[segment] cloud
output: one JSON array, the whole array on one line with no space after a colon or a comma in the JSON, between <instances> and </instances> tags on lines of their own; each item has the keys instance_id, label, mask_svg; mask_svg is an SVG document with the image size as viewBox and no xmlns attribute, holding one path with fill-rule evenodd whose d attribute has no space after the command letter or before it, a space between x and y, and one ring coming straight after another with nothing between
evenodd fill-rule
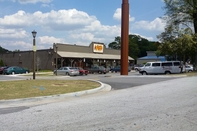
<instances>
[{"instance_id":1,"label":"cloud","mask_svg":"<svg viewBox=\"0 0 197 131\"><path fill-rule=\"evenodd\" d=\"M121 8L117 8L113 16L114 19L121 21L121 12L122 12ZM132 22L135 20L135 17L130 17L130 14L129 17L129 21Z\"/></svg>"},{"instance_id":2,"label":"cloud","mask_svg":"<svg viewBox=\"0 0 197 131\"><path fill-rule=\"evenodd\" d=\"M150 31L164 31L164 28L166 24L162 19L158 18L157 18L152 21L138 21L133 24L132 23L132 28L135 29L142 29Z\"/></svg>"},{"instance_id":3,"label":"cloud","mask_svg":"<svg viewBox=\"0 0 197 131\"><path fill-rule=\"evenodd\" d=\"M86 13L81 11L77 11L76 9L71 9L69 10L62 10L56 11L52 10L51 12L45 13L38 11L32 14L26 12L21 10L14 14L4 16L4 18L0 18L0 27L11 28L24 28L30 26L34 26L34 25L43 27L44 29L59 30L72 30L76 29L83 28L87 25L91 24L92 22L96 21L96 17L94 16L90 16Z\"/></svg>"},{"instance_id":4,"label":"cloud","mask_svg":"<svg viewBox=\"0 0 197 131\"><path fill-rule=\"evenodd\" d=\"M94 16L90 16L86 13L82 11L79 11L75 9L70 9L68 10L60 10L56 11L52 10L49 12L43 13L40 11L35 12L30 14L22 10L10 15L7 15L0 19L0 30L1 38L5 40L10 39L18 41L18 39L22 39L28 43L31 43L32 39L31 33L32 29L37 29L38 34L37 39L38 46L39 45L37 49L42 48L40 47L48 46L53 43L79 43L85 45L89 45L93 41L108 43L114 40L114 36L120 35L120 26L113 25L113 26L106 25L102 25L100 21ZM9 46L15 48L11 45L17 42L1 41L0 44L8 42L7 47ZM31 29L31 31L25 31Z\"/></svg>"},{"instance_id":5,"label":"cloud","mask_svg":"<svg viewBox=\"0 0 197 131\"><path fill-rule=\"evenodd\" d=\"M61 38L56 38L52 36L51 37L47 36L43 36L38 38L39 40L39 44L43 44L46 45L44 44L51 45L54 43L65 43L65 41Z\"/></svg>"},{"instance_id":6,"label":"cloud","mask_svg":"<svg viewBox=\"0 0 197 131\"><path fill-rule=\"evenodd\" d=\"M28 35L26 31L25 30L17 29L1 29L0 27L0 36L1 40L4 39L23 39L27 37Z\"/></svg>"}]
</instances>

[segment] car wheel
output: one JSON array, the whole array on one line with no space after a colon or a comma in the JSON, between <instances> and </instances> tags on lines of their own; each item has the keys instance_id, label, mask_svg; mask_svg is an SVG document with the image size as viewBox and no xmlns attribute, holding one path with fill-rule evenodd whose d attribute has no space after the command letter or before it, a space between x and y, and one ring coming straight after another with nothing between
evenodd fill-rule
<instances>
[{"instance_id":1,"label":"car wheel","mask_svg":"<svg viewBox=\"0 0 197 131\"><path fill-rule=\"evenodd\" d=\"M27 71L24 73L28 74L30 72Z\"/></svg>"},{"instance_id":2,"label":"car wheel","mask_svg":"<svg viewBox=\"0 0 197 131\"><path fill-rule=\"evenodd\" d=\"M68 77L69 73L67 71L65 75L67 75Z\"/></svg>"},{"instance_id":3,"label":"car wheel","mask_svg":"<svg viewBox=\"0 0 197 131\"><path fill-rule=\"evenodd\" d=\"M144 71L143 73L142 71L142 75L146 75L148 74Z\"/></svg>"},{"instance_id":4,"label":"car wheel","mask_svg":"<svg viewBox=\"0 0 197 131\"><path fill-rule=\"evenodd\" d=\"M166 71L165 74L168 75L172 73L170 71Z\"/></svg>"},{"instance_id":5,"label":"car wheel","mask_svg":"<svg viewBox=\"0 0 197 131\"><path fill-rule=\"evenodd\" d=\"M190 69L188 72L192 72Z\"/></svg>"},{"instance_id":6,"label":"car wheel","mask_svg":"<svg viewBox=\"0 0 197 131\"><path fill-rule=\"evenodd\" d=\"M138 72L138 69L135 69L136 72Z\"/></svg>"},{"instance_id":7,"label":"car wheel","mask_svg":"<svg viewBox=\"0 0 197 131\"><path fill-rule=\"evenodd\" d=\"M100 71L98 71L98 74L102 74L102 72Z\"/></svg>"},{"instance_id":8,"label":"car wheel","mask_svg":"<svg viewBox=\"0 0 197 131\"><path fill-rule=\"evenodd\" d=\"M15 75L15 72L12 72L12 75Z\"/></svg>"}]
</instances>

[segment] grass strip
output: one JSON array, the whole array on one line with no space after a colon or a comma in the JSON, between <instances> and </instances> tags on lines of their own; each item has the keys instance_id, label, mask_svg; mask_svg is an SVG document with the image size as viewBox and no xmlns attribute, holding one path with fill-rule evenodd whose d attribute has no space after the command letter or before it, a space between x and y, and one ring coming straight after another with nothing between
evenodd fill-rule
<instances>
[{"instance_id":1,"label":"grass strip","mask_svg":"<svg viewBox=\"0 0 197 131\"><path fill-rule=\"evenodd\" d=\"M92 81L84 80L21 80L17 81L0 81L0 100L16 99L21 98L25 98L43 96L47 96L51 95L62 94L80 91L85 90L93 89L99 87L100 85L100 83Z\"/></svg>"}]
</instances>

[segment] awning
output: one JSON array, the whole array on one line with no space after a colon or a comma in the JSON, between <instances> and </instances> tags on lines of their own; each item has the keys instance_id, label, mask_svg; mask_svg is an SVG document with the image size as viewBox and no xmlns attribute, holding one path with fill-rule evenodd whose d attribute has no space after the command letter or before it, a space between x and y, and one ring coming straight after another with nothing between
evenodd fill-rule
<instances>
[{"instance_id":1,"label":"awning","mask_svg":"<svg viewBox=\"0 0 197 131\"><path fill-rule=\"evenodd\" d=\"M73 58L84 58L99 59L107 59L120 60L121 56L120 58L120 55L103 54L86 53L69 52L58 51L57 53L62 57ZM128 60L135 60L129 56L128 55Z\"/></svg>"}]
</instances>

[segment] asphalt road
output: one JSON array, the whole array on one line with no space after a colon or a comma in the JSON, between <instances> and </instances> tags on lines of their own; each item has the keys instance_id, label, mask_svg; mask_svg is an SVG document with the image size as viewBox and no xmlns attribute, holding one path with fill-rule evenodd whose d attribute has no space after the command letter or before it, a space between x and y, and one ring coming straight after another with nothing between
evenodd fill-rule
<instances>
[{"instance_id":1,"label":"asphalt road","mask_svg":"<svg viewBox=\"0 0 197 131\"><path fill-rule=\"evenodd\" d=\"M120 76L120 73L116 73L100 74L90 74L86 76L74 76L70 77L66 76L54 76L46 77L40 76L42 77L37 76L36 79L66 79L73 79L77 80L86 79L90 79L97 80L110 85L112 86L113 90L129 88L142 85L148 84L155 83L172 79L176 79L178 77L172 77L172 75L167 76L165 75L153 75L143 76L141 75L137 72L131 72L127 75L129 76ZM32 79L32 76L28 76L8 75L0 75L0 81L3 80L19 80L28 79Z\"/></svg>"},{"instance_id":2,"label":"asphalt road","mask_svg":"<svg viewBox=\"0 0 197 131\"><path fill-rule=\"evenodd\" d=\"M20 107L20 109L15 108L15 112L9 112L9 110L5 113L0 115L0 131L20 131L24 130L33 131L74 131L78 130L85 131L152 131L196 131L197 127L197 93L197 84L196 86L197 77L186 77L184 78L180 78L164 81L136 87L110 91L111 92L103 92L64 100L59 102L30 107Z\"/></svg>"}]
</instances>

